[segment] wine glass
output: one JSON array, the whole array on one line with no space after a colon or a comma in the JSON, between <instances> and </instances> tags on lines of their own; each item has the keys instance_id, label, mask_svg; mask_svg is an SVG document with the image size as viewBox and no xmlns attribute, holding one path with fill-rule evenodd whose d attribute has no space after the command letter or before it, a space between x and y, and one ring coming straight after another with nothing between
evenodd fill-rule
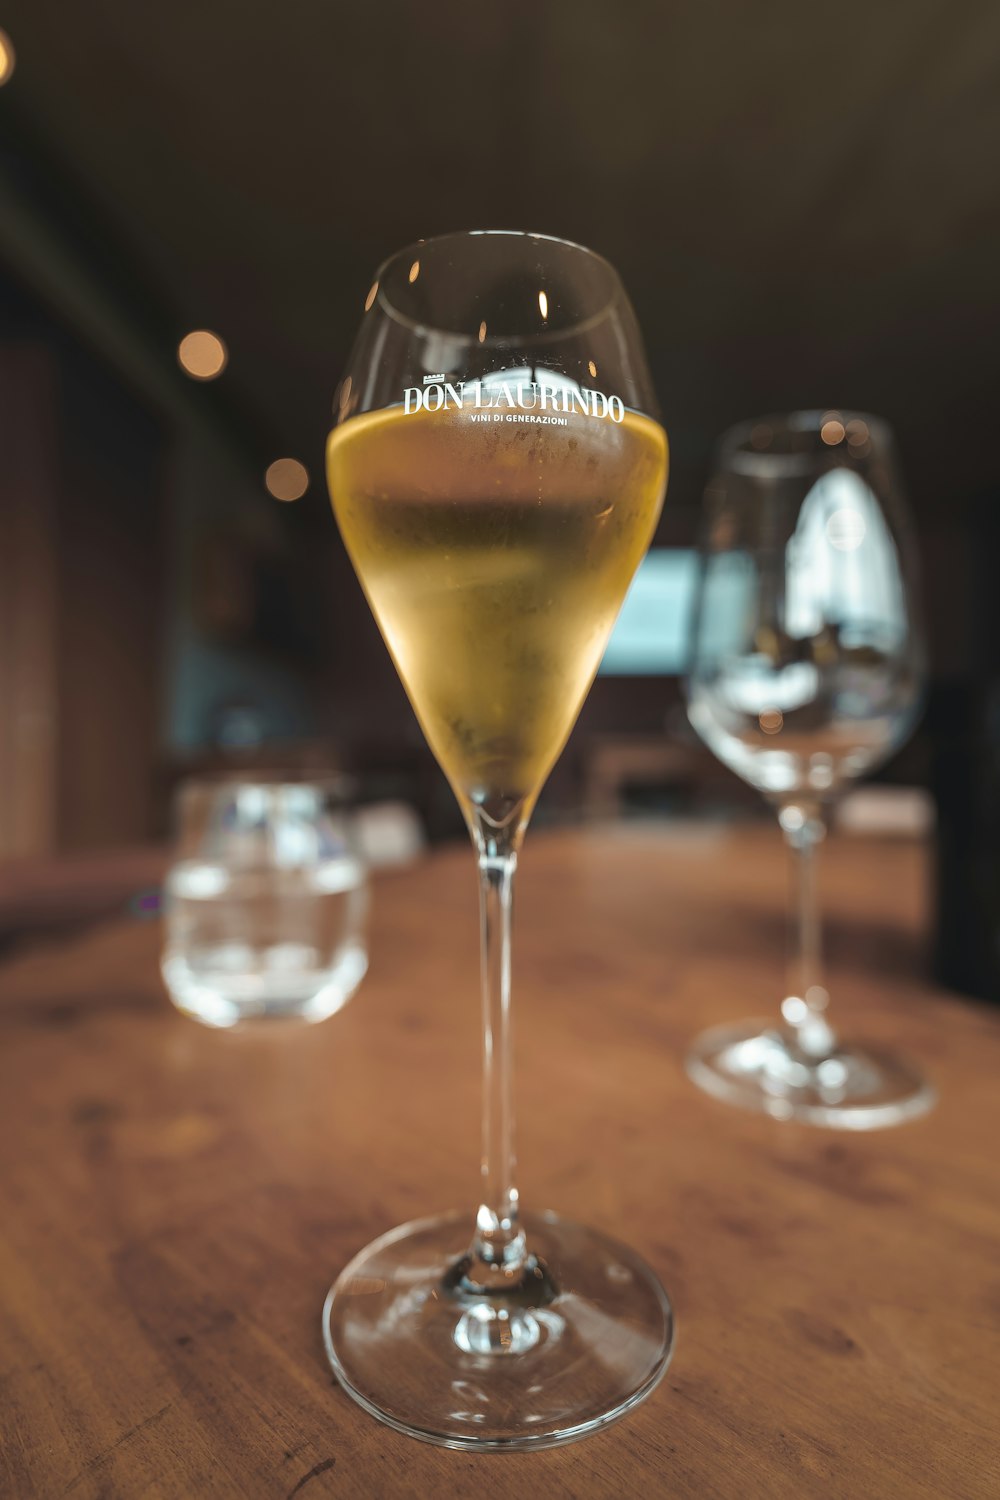
<instances>
[{"instance_id":1,"label":"wine glass","mask_svg":"<svg viewBox=\"0 0 1000 1500\"><path fill-rule=\"evenodd\" d=\"M828 1019L815 891L815 861L831 805L847 784L879 764L909 736L921 706L924 665L916 602L912 537L896 473L892 436L886 422L860 413L832 411L773 416L735 427L724 436L706 498L706 527L688 687L690 722L715 755L765 796L774 808L792 854L797 907L794 952L780 1021L717 1027L698 1038L687 1060L688 1073L703 1089L728 1102L829 1127L868 1129L912 1119L932 1106L934 1090L905 1059L839 1041Z\"/></svg>"},{"instance_id":2,"label":"wine glass","mask_svg":"<svg viewBox=\"0 0 1000 1500\"><path fill-rule=\"evenodd\" d=\"M546 1213L522 1214L515 1182L510 1040L512 894L519 849L534 802L578 715L630 581L652 538L666 489L667 457L637 324L617 275L605 260L576 244L534 234L484 230L422 241L390 258L377 273L338 398L328 449L328 484L341 535L429 744L450 782L470 830L480 878L483 1044L482 1184L476 1211L422 1219L384 1235L359 1253L331 1287L322 1317L327 1353L341 1384L368 1411L405 1433L455 1448L514 1449L568 1442L620 1416L650 1393L665 1371L672 1345L672 1309L658 1280L637 1255L608 1237Z\"/></svg>"}]
</instances>

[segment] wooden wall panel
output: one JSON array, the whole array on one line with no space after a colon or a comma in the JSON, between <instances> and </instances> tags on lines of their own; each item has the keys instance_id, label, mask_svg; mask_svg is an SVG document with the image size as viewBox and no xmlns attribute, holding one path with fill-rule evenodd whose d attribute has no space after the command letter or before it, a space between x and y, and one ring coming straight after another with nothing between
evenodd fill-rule
<instances>
[{"instance_id":1,"label":"wooden wall panel","mask_svg":"<svg viewBox=\"0 0 1000 1500\"><path fill-rule=\"evenodd\" d=\"M28 345L0 348L0 856L45 854L57 843L57 739L59 719L57 681L57 528L56 375L53 359L43 348Z\"/></svg>"}]
</instances>

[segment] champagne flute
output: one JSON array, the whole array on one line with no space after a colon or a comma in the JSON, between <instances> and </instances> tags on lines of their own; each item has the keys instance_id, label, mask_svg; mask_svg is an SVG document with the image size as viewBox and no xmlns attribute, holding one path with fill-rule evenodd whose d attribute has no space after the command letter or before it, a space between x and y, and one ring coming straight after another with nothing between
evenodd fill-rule
<instances>
[{"instance_id":1,"label":"champagne flute","mask_svg":"<svg viewBox=\"0 0 1000 1500\"><path fill-rule=\"evenodd\" d=\"M331 1287L322 1317L327 1353L341 1384L368 1411L401 1431L451 1447L481 1449L538 1447L573 1440L622 1415L654 1389L670 1358L673 1323L669 1301L649 1267L617 1241L554 1216L522 1213L515 1184L510 1038L512 891L519 850L534 802L578 715L630 581L653 536L666 486L667 454L635 318L615 271L581 246L543 236L490 230L419 241L378 270L338 399L328 450L328 484L341 535L429 744L450 781L471 833L480 880L483 1053L482 1183L477 1210L422 1219L384 1235L359 1253Z\"/></svg>"},{"instance_id":2,"label":"champagne flute","mask_svg":"<svg viewBox=\"0 0 1000 1500\"><path fill-rule=\"evenodd\" d=\"M698 1038L687 1060L688 1073L703 1089L728 1102L829 1127L868 1129L912 1119L930 1108L935 1093L918 1072L900 1057L840 1042L828 1021L815 890L815 862L831 805L847 784L885 760L911 733L922 699L923 653L917 616L912 542L888 426L870 415L832 411L773 416L735 427L724 436L706 498L706 532L688 686L688 717L716 756L771 802L792 854L796 938L780 1022L717 1027Z\"/></svg>"}]
</instances>

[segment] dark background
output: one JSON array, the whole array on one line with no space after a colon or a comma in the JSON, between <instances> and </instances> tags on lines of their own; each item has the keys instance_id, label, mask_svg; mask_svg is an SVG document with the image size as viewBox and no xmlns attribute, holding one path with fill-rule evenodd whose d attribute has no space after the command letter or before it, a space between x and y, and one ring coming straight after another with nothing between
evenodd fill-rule
<instances>
[{"instance_id":1,"label":"dark background","mask_svg":"<svg viewBox=\"0 0 1000 1500\"><path fill-rule=\"evenodd\" d=\"M672 445L673 471L658 543L691 544L714 437L732 421L776 409L845 406L882 413L896 428L923 553L934 686L930 721L895 774L926 779L939 707L982 661L977 594L998 485L996 352L1000 338L1000 14L996 4L901 0L876 5L573 2L494 6L184 0L156 8L120 0L9 0L1 21L16 49L17 69L0 93L0 623L7 643L0 673L0 771L21 786L0 830L6 853L126 842L162 832L169 789L179 775L228 753L334 761L357 773L364 795L402 794L417 802L435 833L457 825L352 575L325 500L321 464L332 398L377 262L414 238L463 227L521 227L577 239L603 252L620 270L640 317ZM594 737L679 730L676 683L600 679L540 811L574 804ZM218 382L191 383L175 363L179 337L204 326L225 338L231 361ZM263 470L279 455L300 458L313 479L304 499L280 506L263 488Z\"/></svg>"}]
</instances>

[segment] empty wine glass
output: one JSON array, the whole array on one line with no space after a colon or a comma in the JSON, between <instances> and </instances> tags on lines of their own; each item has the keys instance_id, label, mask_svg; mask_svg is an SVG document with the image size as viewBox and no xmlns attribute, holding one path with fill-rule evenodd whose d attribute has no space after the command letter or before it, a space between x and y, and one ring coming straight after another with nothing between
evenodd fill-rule
<instances>
[{"instance_id":1,"label":"empty wine glass","mask_svg":"<svg viewBox=\"0 0 1000 1500\"><path fill-rule=\"evenodd\" d=\"M822 970L814 865L831 804L850 782L879 764L910 735L922 697L923 654L916 608L912 539L896 473L891 433L884 421L854 412L801 412L740 425L724 435L706 497L706 528L688 688L689 720L713 753L772 803L794 860L797 910L795 951L779 1021L718 1027L698 1038L686 1062L691 1078L717 1097L780 1117L857 1130L889 1125L924 1113L934 1101L933 1090L914 1068L899 1058L841 1042L830 1025Z\"/></svg>"}]
</instances>

